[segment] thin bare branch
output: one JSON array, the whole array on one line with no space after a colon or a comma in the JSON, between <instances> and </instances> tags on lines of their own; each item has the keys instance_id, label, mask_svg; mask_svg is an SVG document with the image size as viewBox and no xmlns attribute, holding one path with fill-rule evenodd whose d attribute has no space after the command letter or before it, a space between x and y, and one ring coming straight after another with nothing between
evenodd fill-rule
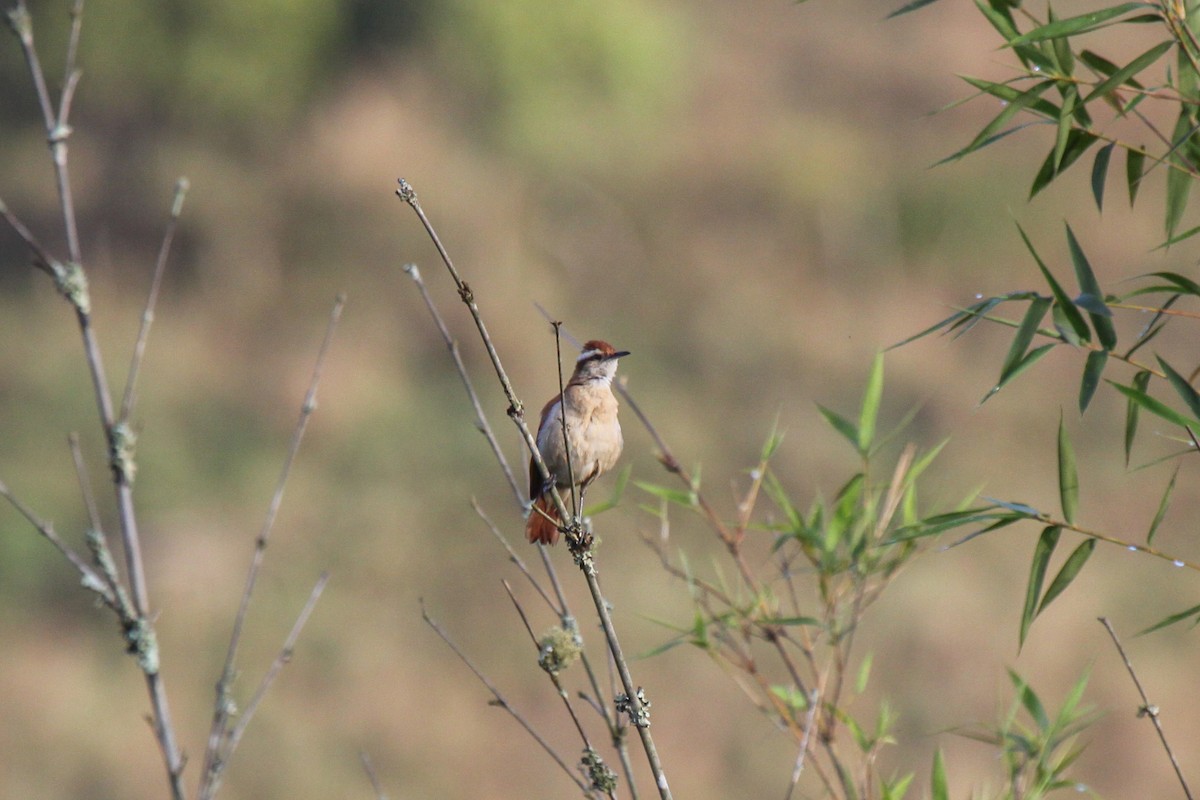
<instances>
[{"instance_id":1,"label":"thin bare branch","mask_svg":"<svg viewBox=\"0 0 1200 800\"><path fill-rule=\"evenodd\" d=\"M156 262L155 269L145 305L128 375L118 422L127 424L132 414L136 398L136 384L145 349L150 327L152 323L165 267L181 213L184 200L191 183L186 179L181 177L176 183L170 218L165 231Z\"/></svg>"},{"instance_id":2,"label":"thin bare branch","mask_svg":"<svg viewBox=\"0 0 1200 800\"><path fill-rule=\"evenodd\" d=\"M470 287L462 280L419 202L416 192L408 182L401 178L396 195L413 209L439 253L475 323L509 404L509 414L521 433L536 469L544 482L549 485L550 495L562 520L572 519L542 458L535 439L524 419L523 405L517 397L488 332ZM649 729L649 705L641 688L634 684L616 634L607 603L601 592L596 571L594 553L590 548L572 551L577 563L584 575L625 690L623 705L637 729L662 800L668 800L672 797L667 779Z\"/></svg>"},{"instance_id":3,"label":"thin bare branch","mask_svg":"<svg viewBox=\"0 0 1200 800\"><path fill-rule=\"evenodd\" d=\"M230 721L235 708L231 690L237 675L236 660L249 606L290 473L309 420L316 407L316 395L324 363L345 304L345 295L339 295L334 303L327 328L319 350L310 381L275 490L269 504L265 520L255 541L255 547L238 610L236 614L223 668L217 684L213 718L206 749L199 793L200 799L207 800L215 793L223 766L222 755L225 741L231 729Z\"/></svg>"},{"instance_id":4,"label":"thin bare branch","mask_svg":"<svg viewBox=\"0 0 1200 800\"><path fill-rule=\"evenodd\" d=\"M1185 795L1188 800L1193 800L1193 795L1176 757L1169 743L1159 719L1160 711L1157 705L1151 703L1130 660L1109 620L1105 617L1101 617L1097 620L1103 625L1111 638L1121 658L1142 701L1138 711L1138 717L1145 716L1150 718Z\"/></svg>"},{"instance_id":5,"label":"thin bare branch","mask_svg":"<svg viewBox=\"0 0 1200 800\"><path fill-rule=\"evenodd\" d=\"M420 602L422 618L488 690L494 698L493 704L505 710L560 767L579 788L582 792L587 793L588 788L575 772L541 735L524 716L513 707L499 690L491 681L465 654L449 636L439 623L431 618L422 599Z\"/></svg>"}]
</instances>

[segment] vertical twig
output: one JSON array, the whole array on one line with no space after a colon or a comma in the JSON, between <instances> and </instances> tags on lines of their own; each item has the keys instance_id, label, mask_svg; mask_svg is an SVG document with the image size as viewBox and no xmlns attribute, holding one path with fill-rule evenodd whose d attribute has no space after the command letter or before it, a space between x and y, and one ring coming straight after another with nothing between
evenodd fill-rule
<instances>
[{"instance_id":1,"label":"vertical twig","mask_svg":"<svg viewBox=\"0 0 1200 800\"><path fill-rule=\"evenodd\" d=\"M551 757L579 788L582 792L587 793L589 789L565 761L528 721L513 707L499 690L464 653L437 622L430 617L422 600L420 601L422 618L471 671L493 696L494 704L508 712L547 754Z\"/></svg>"},{"instance_id":2,"label":"vertical twig","mask_svg":"<svg viewBox=\"0 0 1200 800\"><path fill-rule=\"evenodd\" d=\"M524 420L523 406L517 398L489 335L470 287L462 280L419 202L415 191L407 181L400 179L397 196L412 208L436 247L477 327L509 404L509 414L520 431L540 476L550 487L550 495L562 520L570 519L567 509L551 478L533 436ZM668 800L672 797L667 779L649 729L649 705L640 688L633 682L613 625L607 604L600 590L593 555L589 550L576 558L584 575L611 652L617 664L625 691L623 710L627 711L638 732L662 800Z\"/></svg>"},{"instance_id":3,"label":"vertical twig","mask_svg":"<svg viewBox=\"0 0 1200 800\"><path fill-rule=\"evenodd\" d=\"M309 420L316 407L316 396L325 358L328 352L345 303L345 295L339 295L335 301L324 337L319 350L307 392L287 450L282 470L268 508L265 520L255 541L255 547L238 610L236 614L223 668L217 684L213 718L206 748L199 793L200 798L206 800L216 793L229 751L228 747L233 728L230 721L236 709L232 694L233 684L237 676L236 659L249 606L290 473Z\"/></svg>"},{"instance_id":4,"label":"vertical twig","mask_svg":"<svg viewBox=\"0 0 1200 800\"><path fill-rule=\"evenodd\" d=\"M1121 658L1142 701L1142 705L1138 708L1138 717L1145 716L1150 718L1185 795L1188 800L1193 800L1193 795L1183 773L1180 765L1167 739L1159 718L1160 711L1158 706L1151 704L1130 660L1109 620L1105 617L1099 617L1099 621L1105 628L1112 640Z\"/></svg>"},{"instance_id":5,"label":"vertical twig","mask_svg":"<svg viewBox=\"0 0 1200 800\"><path fill-rule=\"evenodd\" d=\"M383 789L382 784L375 770L372 762L368 753L365 750L360 752L360 760L363 766L364 771L370 781L376 800L387 800L387 797Z\"/></svg>"},{"instance_id":6,"label":"vertical twig","mask_svg":"<svg viewBox=\"0 0 1200 800\"><path fill-rule=\"evenodd\" d=\"M136 340L117 423L128 424L133 411L136 398L136 383L144 355L150 327L153 321L158 297L167 260L182 210L183 203L190 185L188 179L180 177L176 184L170 217L160 247L151 284L143 311L141 323Z\"/></svg>"}]
</instances>

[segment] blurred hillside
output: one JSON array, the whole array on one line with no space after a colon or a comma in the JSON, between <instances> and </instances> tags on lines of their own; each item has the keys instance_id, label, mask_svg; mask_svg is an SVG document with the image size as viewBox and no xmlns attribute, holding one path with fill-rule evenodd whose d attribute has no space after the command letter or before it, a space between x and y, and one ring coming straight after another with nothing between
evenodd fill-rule
<instances>
[{"instance_id":1,"label":"blurred hillside","mask_svg":"<svg viewBox=\"0 0 1200 800\"><path fill-rule=\"evenodd\" d=\"M514 541L521 519L480 435L440 339L401 264L417 262L457 337L513 464L524 463L474 331L415 216L392 195L397 177L409 179L478 300L520 396L534 408L554 391L554 344L536 302L581 338L602 337L634 353L621 367L641 405L684 462L700 465L711 497L730 499L776 419L786 434L775 468L798 500L832 494L857 465L813 403L853 413L872 355L983 295L1040 284L1011 220L1020 220L1054 268L1067 274L1062 222L1077 230L1103 281L1164 268L1195 275L1187 251L1151 252L1161 228L1152 203L1132 215L1113 187L1102 219L1088 198L1085 165L1027 204L1028 187L1051 139L1036 127L958 163L933 168L997 112L986 100L931 115L968 93L956 73L1002 78L1011 68L972 3L944 3L886 22L897 2L471 2L94 0L86 7L70 157L96 320L111 379L121 387L176 177L192 182L141 378L137 494L168 687L194 785L233 611L335 293L349 298L252 609L240 687L245 698L275 653L321 569L333 578L290 664L256 719L228 774L225 798L371 796L357 753L368 751L391 797L566 797L573 789L420 619L418 597L519 707L571 753L575 742L499 582L508 577L544 628L552 622L469 505L473 496ZM925 777L933 748L946 747L955 796L1000 778L991 750L945 732L992 719L1009 698L1005 666L1015 666L1053 701L1090 667L1092 702L1109 709L1074 772L1106 797L1167 796L1173 781L1096 616L1128 633L1195 602L1186 575L1119 550L1100 548L1090 569L1036 626L1018 658L1017 623L1035 530L1015 528L919 559L869 617L861 652L874 652L872 700L887 695L902 718L887 765ZM60 557L7 505L0 511L0 797L162 798L162 765L145 721L146 694L106 612L95 608ZM1057 353L981 408L1009 343L1003 330L978 330L960 340L928 339L889 354L885 414L893 424L918 408L903 436L926 448L951 435L926 501L949 505L970 492L1056 506L1053 406L1062 405L1080 456L1084 521L1136 537L1153 515L1170 466L1127 474L1120 465L1122 403L1102 389L1085 422L1074 412L1079 363ZM98 494L107 471L74 318L7 227L0 230L0 479L75 543L85 522L65 434L81 431ZM679 648L633 665L654 703L655 736L679 798L781 797L796 753L704 655ZM667 581L637 536L658 529L632 485L619 508L600 517L604 579L628 653L648 652L670 635L650 619L689 619L686 587ZM35 100L15 40L0 40L0 197L62 255L56 196ZM1194 652L1187 639L1146 637L1130 647L1182 753L1200 752L1200 716L1190 712ZM57 85L70 4L38 1L32 9L43 61ZM1184 525L1199 499L1187 464L1160 546L1196 559ZM637 480L666 481L648 435L626 414L626 461ZM700 525L677 513L671 536L705 570L719 551ZM554 553L578 612L587 596L562 550ZM1138 51L1138 42L1112 42L1113 56Z\"/></svg>"}]
</instances>

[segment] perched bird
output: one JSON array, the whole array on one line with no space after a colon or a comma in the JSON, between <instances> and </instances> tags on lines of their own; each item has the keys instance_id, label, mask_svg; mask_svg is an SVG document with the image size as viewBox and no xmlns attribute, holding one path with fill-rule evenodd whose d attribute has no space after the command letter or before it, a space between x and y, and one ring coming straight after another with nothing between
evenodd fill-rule
<instances>
[{"instance_id":1,"label":"perched bird","mask_svg":"<svg viewBox=\"0 0 1200 800\"><path fill-rule=\"evenodd\" d=\"M630 354L626 351L617 351L605 341L591 340L584 344L573 373L562 393L551 399L542 410L536 438L538 449L555 485L568 503L572 479L579 488L581 506L583 493L596 478L613 467L621 453L623 442L618 416L618 402L611 389L619 358ZM529 542L553 545L559 538L559 514L549 495L550 483L544 481L531 457L530 464L530 497L533 505L527 521L526 533ZM565 415L567 434L564 441L563 424Z\"/></svg>"}]
</instances>

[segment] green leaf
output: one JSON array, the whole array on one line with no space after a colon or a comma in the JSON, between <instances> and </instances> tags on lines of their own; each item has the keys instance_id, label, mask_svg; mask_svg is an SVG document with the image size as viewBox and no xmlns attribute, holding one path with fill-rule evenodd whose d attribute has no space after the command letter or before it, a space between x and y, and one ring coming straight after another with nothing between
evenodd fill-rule
<instances>
[{"instance_id":1,"label":"green leaf","mask_svg":"<svg viewBox=\"0 0 1200 800\"><path fill-rule=\"evenodd\" d=\"M891 19L911 12L937 1L938 0L912 0L912 1L888 14L886 19Z\"/></svg>"},{"instance_id":2,"label":"green leaf","mask_svg":"<svg viewBox=\"0 0 1200 800\"><path fill-rule=\"evenodd\" d=\"M983 128L970 143L951 158L957 158L979 149L992 140L1017 113L1033 104L1043 93L1054 85L1054 81L1044 80L1012 98L996 117Z\"/></svg>"},{"instance_id":3,"label":"green leaf","mask_svg":"<svg viewBox=\"0 0 1200 800\"><path fill-rule=\"evenodd\" d=\"M1103 97L1118 87L1127 83L1136 88L1140 88L1140 84L1131 78L1148 67L1175 45L1175 41L1167 40L1156 45L1135 59L1125 66L1110 73L1108 78L1096 86L1083 101L1085 105L1098 97Z\"/></svg>"},{"instance_id":4,"label":"green leaf","mask_svg":"<svg viewBox=\"0 0 1200 800\"><path fill-rule=\"evenodd\" d=\"M1080 387L1079 402L1079 410L1081 415L1085 412L1093 397L1106 364L1108 356L1107 351L1099 350L1090 351L1086 360Z\"/></svg>"},{"instance_id":5,"label":"green leaf","mask_svg":"<svg viewBox=\"0 0 1200 800\"><path fill-rule=\"evenodd\" d=\"M865 456L869 453L873 442L877 418L882 395L884 374L884 363L882 352L876 354L863 398L858 429L857 447L860 453Z\"/></svg>"},{"instance_id":6,"label":"green leaf","mask_svg":"<svg viewBox=\"0 0 1200 800\"><path fill-rule=\"evenodd\" d=\"M1035 364L1054 347L1056 343L1050 343L1031 350L1012 370L1007 372L995 386L981 399L980 404L987 401L990 397L997 393L1005 386Z\"/></svg>"},{"instance_id":7,"label":"green leaf","mask_svg":"<svg viewBox=\"0 0 1200 800\"><path fill-rule=\"evenodd\" d=\"M1042 703L1030 685L1018 674L1009 668L1009 676L1018 694L1019 701L1033 720L1039 731L1046 731L1050 726L1050 721Z\"/></svg>"},{"instance_id":8,"label":"green leaf","mask_svg":"<svg viewBox=\"0 0 1200 800\"><path fill-rule=\"evenodd\" d=\"M1041 614L1070 584L1077 576L1095 549L1097 540L1089 538L1084 541L1072 552L1048 587L1038 607L1037 615Z\"/></svg>"},{"instance_id":9,"label":"green leaf","mask_svg":"<svg viewBox=\"0 0 1200 800\"><path fill-rule=\"evenodd\" d=\"M1155 272L1150 275L1162 278L1171 282L1178 288L1181 293L1189 294L1200 297L1200 285L1194 281L1176 273L1172 272Z\"/></svg>"},{"instance_id":10,"label":"green leaf","mask_svg":"<svg viewBox=\"0 0 1200 800\"><path fill-rule=\"evenodd\" d=\"M1011 103L1022 96L1022 90L1015 88L1012 84L1018 81L1028 81L1027 77L1022 75L1004 82L996 82L964 75L959 75L963 80L981 92L995 97L1006 104ZM1059 112L1058 107L1048 100L1038 98L1028 102L1028 109L1050 119L1056 119Z\"/></svg>"},{"instance_id":11,"label":"green leaf","mask_svg":"<svg viewBox=\"0 0 1200 800\"><path fill-rule=\"evenodd\" d=\"M1111 313L1103 303L1103 294L1090 264L1068 223L1066 229L1069 248L1076 275L1082 294L1096 298L1102 309L1089 310L1089 316L1100 343L1106 350L1111 350L1117 345L1117 337L1111 319Z\"/></svg>"},{"instance_id":12,"label":"green leaf","mask_svg":"<svg viewBox=\"0 0 1200 800\"><path fill-rule=\"evenodd\" d=\"M1160 357L1156 357L1159 363L1172 386L1184 401L1194 417L1200 418L1200 395L1184 376L1179 373Z\"/></svg>"},{"instance_id":13,"label":"green leaf","mask_svg":"<svg viewBox=\"0 0 1200 800\"><path fill-rule=\"evenodd\" d=\"M1098 138L1093 134L1078 128L1072 128L1065 136L1061 158L1057 143L1044 160L1031 186L1030 199L1037 194L1075 162Z\"/></svg>"},{"instance_id":14,"label":"green leaf","mask_svg":"<svg viewBox=\"0 0 1200 800\"><path fill-rule=\"evenodd\" d=\"M1030 574L1020 624L1019 645L1023 645L1030 627L1037 613L1038 601L1049 561L1057 544L1061 529L1053 525L1045 528L1036 545L1031 563Z\"/></svg>"},{"instance_id":15,"label":"green leaf","mask_svg":"<svg viewBox=\"0 0 1200 800\"><path fill-rule=\"evenodd\" d=\"M1172 144L1167 173L1167 207L1165 221L1165 228L1168 239L1173 236L1187 206L1191 187L1194 180L1186 163L1178 151L1194 132L1190 108L1184 106L1179 115L1172 137Z\"/></svg>"},{"instance_id":16,"label":"green leaf","mask_svg":"<svg viewBox=\"0 0 1200 800\"><path fill-rule=\"evenodd\" d=\"M794 616L792 617L769 617L761 619L760 622L765 625L792 626L800 625L803 626L822 626L823 624L820 620L812 617L802 616Z\"/></svg>"},{"instance_id":17,"label":"green leaf","mask_svg":"<svg viewBox=\"0 0 1200 800\"><path fill-rule=\"evenodd\" d=\"M1151 544L1159 526L1165 517L1176 482L1179 470L1177 466L1165 490L1158 507L1147 534L1147 545Z\"/></svg>"},{"instance_id":18,"label":"green leaf","mask_svg":"<svg viewBox=\"0 0 1200 800\"><path fill-rule=\"evenodd\" d=\"M1064 36L1078 35L1099 28L1117 17L1139 9L1155 9L1155 4L1139 2L1128 2L1113 7L1047 23L1032 30L1008 42L1008 47L1046 40Z\"/></svg>"},{"instance_id":19,"label":"green leaf","mask_svg":"<svg viewBox=\"0 0 1200 800\"><path fill-rule=\"evenodd\" d=\"M1064 422L1063 417L1060 411L1060 423L1058 431L1058 469L1060 498L1064 519L1070 524L1074 524L1078 506L1078 477L1075 457Z\"/></svg>"},{"instance_id":20,"label":"green leaf","mask_svg":"<svg viewBox=\"0 0 1200 800\"><path fill-rule=\"evenodd\" d=\"M1000 383L1018 366L1024 357L1046 313L1052 302L1050 298L1036 297L1031 302L1015 334L1002 367Z\"/></svg>"},{"instance_id":21,"label":"green leaf","mask_svg":"<svg viewBox=\"0 0 1200 800\"><path fill-rule=\"evenodd\" d=\"M1136 636L1141 636L1161 629L1177 623L1183 620L1191 617L1200 615L1200 604L1170 615L1157 623L1137 633Z\"/></svg>"},{"instance_id":22,"label":"green leaf","mask_svg":"<svg viewBox=\"0 0 1200 800\"><path fill-rule=\"evenodd\" d=\"M857 674L855 685L855 693L861 695L865 690L868 683L873 661L873 655L868 653L861 664Z\"/></svg>"},{"instance_id":23,"label":"green leaf","mask_svg":"<svg viewBox=\"0 0 1200 800\"><path fill-rule=\"evenodd\" d=\"M949 800L949 790L943 751L939 748L935 752L931 773L930 784L931 800Z\"/></svg>"},{"instance_id":24,"label":"green leaf","mask_svg":"<svg viewBox=\"0 0 1200 800\"><path fill-rule=\"evenodd\" d=\"M778 416L777 416L761 451L760 460L765 462L770 460L782 442L783 438L783 434L778 429Z\"/></svg>"},{"instance_id":25,"label":"green leaf","mask_svg":"<svg viewBox=\"0 0 1200 800\"><path fill-rule=\"evenodd\" d=\"M1078 90L1074 85L1070 85L1062 92L1063 100L1058 119L1056 130L1053 165L1055 175L1060 173L1069 135L1072 131L1072 118L1078 98ZM1057 38L1054 42L1056 51L1063 45L1067 45L1067 40ZM1067 51L1069 55L1069 45Z\"/></svg>"},{"instance_id":26,"label":"green leaf","mask_svg":"<svg viewBox=\"0 0 1200 800\"><path fill-rule=\"evenodd\" d=\"M1133 443L1138 426L1140 405L1127 395L1127 403L1124 442L1125 463L1128 468ZM1144 394L1151 377L1151 373L1145 369L1134 374L1132 390Z\"/></svg>"},{"instance_id":27,"label":"green leaf","mask_svg":"<svg viewBox=\"0 0 1200 800\"><path fill-rule=\"evenodd\" d=\"M1018 224L1018 230L1027 248L1035 260L1049 287L1055 299L1056 306L1066 318L1074 335L1077 340L1085 343L1090 341L1090 332L1084 320L1082 315L1042 260L1023 228Z\"/></svg>"},{"instance_id":28,"label":"green leaf","mask_svg":"<svg viewBox=\"0 0 1200 800\"><path fill-rule=\"evenodd\" d=\"M1138 192L1143 175L1143 169L1145 158L1145 152L1141 150L1128 149L1126 160L1126 176L1130 205L1133 206Z\"/></svg>"},{"instance_id":29,"label":"green leaf","mask_svg":"<svg viewBox=\"0 0 1200 800\"><path fill-rule=\"evenodd\" d=\"M856 426L835 412L817 403L818 410L829 424L837 431L843 435L854 447L858 448L859 436L859 432Z\"/></svg>"},{"instance_id":30,"label":"green leaf","mask_svg":"<svg viewBox=\"0 0 1200 800\"><path fill-rule=\"evenodd\" d=\"M1110 162L1115 143L1115 141L1098 150L1093 163L1091 178L1091 184L1093 195L1098 211L1102 212L1104 191Z\"/></svg>"},{"instance_id":31,"label":"green leaf","mask_svg":"<svg viewBox=\"0 0 1200 800\"><path fill-rule=\"evenodd\" d=\"M1116 389L1132 401L1146 410L1168 421L1185 429L1191 429L1200 430L1200 421L1183 415L1142 391L1109 381Z\"/></svg>"}]
</instances>

